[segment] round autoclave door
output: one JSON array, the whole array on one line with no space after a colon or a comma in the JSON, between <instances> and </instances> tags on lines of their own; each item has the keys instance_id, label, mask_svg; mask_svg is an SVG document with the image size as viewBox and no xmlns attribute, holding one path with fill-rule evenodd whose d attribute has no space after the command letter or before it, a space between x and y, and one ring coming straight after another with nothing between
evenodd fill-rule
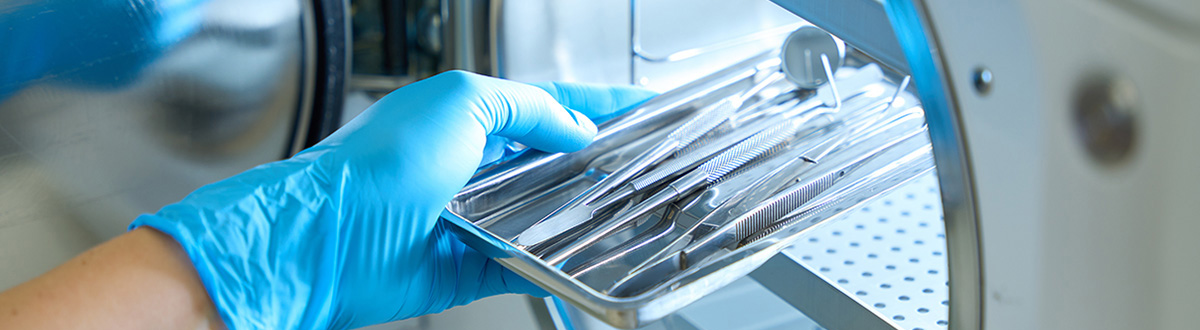
<instances>
[{"instance_id":1,"label":"round autoclave door","mask_svg":"<svg viewBox=\"0 0 1200 330\"><path fill-rule=\"evenodd\" d=\"M51 0L10 4L0 14L0 38L6 46L0 52L0 238L5 261L15 273L0 275L0 287L39 272L90 246L124 231L137 214L152 212L204 184L219 180L254 166L286 157L328 135L339 123L347 59L345 5L343 1L272 0L90 1Z\"/></svg>"}]
</instances>

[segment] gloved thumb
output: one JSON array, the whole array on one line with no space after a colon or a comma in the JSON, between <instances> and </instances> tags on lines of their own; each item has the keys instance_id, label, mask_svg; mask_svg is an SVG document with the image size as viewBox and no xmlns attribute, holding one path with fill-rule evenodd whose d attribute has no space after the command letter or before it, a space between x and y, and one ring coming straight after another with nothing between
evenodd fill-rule
<instances>
[{"instance_id":1,"label":"gloved thumb","mask_svg":"<svg viewBox=\"0 0 1200 330\"><path fill-rule=\"evenodd\" d=\"M458 273L460 277L458 281L461 290L455 298L453 305L463 305L479 299L500 294L516 293L521 294L527 294L538 297L545 297L550 295L548 292L503 266L493 259L464 244L459 243L454 245L454 249L462 249L457 251L459 266Z\"/></svg>"}]
</instances>

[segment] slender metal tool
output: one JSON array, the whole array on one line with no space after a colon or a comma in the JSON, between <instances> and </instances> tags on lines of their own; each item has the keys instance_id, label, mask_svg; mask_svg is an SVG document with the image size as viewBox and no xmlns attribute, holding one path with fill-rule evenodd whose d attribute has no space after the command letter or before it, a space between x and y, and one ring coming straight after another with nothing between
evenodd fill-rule
<instances>
[{"instance_id":1,"label":"slender metal tool","mask_svg":"<svg viewBox=\"0 0 1200 330\"><path fill-rule=\"evenodd\" d=\"M762 132L740 143L700 166L698 170L689 173L667 186L668 190L660 191L587 233L582 237L559 248L544 258L549 264L558 264L570 257L602 240L627 224L663 205L674 201L680 196L690 192L695 188L718 182L731 172L741 167L756 157L795 137L807 120L793 118L780 125ZM843 103L835 78L835 71L831 66L827 54L822 53L820 56L827 82L833 95L833 107L826 113L836 113L840 111ZM566 219L551 223L576 223L570 227L589 221L595 209L576 207L558 215ZM540 242L560 234L571 228L554 228L562 230L554 233L529 232L541 224L536 224L520 236L536 233L538 238L544 237ZM534 253L543 254L547 252L538 247Z\"/></svg>"},{"instance_id":2,"label":"slender metal tool","mask_svg":"<svg viewBox=\"0 0 1200 330\"><path fill-rule=\"evenodd\" d=\"M681 150L670 159L655 167L645 174L638 177L592 204L595 209L612 204L655 185L668 178L690 170L716 153L735 143L739 142L781 120L798 116L811 120L837 112L840 108L835 101L832 107L825 100L831 100L840 95L828 88L819 88L817 95L787 110L773 111L769 109L753 114L739 113L740 123L734 123L738 129L701 146L699 140L686 150ZM882 73L877 66L868 66L845 78L840 79L836 84L852 92L846 96L845 102L856 100L862 95L858 92L870 85L879 82L882 77ZM787 108L786 103L776 108ZM863 102L872 102L870 99Z\"/></svg>"},{"instance_id":3,"label":"slender metal tool","mask_svg":"<svg viewBox=\"0 0 1200 330\"><path fill-rule=\"evenodd\" d=\"M822 209L828 204L841 202L854 192L870 186L881 179L910 176L911 173L896 173L899 168L924 166L925 170L933 167L928 152L928 140L914 135L889 148L888 154L905 154L898 159L893 158L879 159L873 154L866 162L856 164L843 164L838 167L856 166L855 171L844 175L831 183L819 181L827 178L817 178L795 188L775 195L766 205L792 204L798 206L789 211L778 208L768 211L768 207L756 208L755 212L736 218L742 225L731 225L723 227L676 253L663 257L617 281L605 291L610 295L627 296L649 289L660 283L669 282L687 273L689 268L699 267L714 259L726 254L746 243L783 228L784 222L793 223L795 219L811 215L815 209ZM779 212L769 217L761 217L764 212ZM806 203L794 204L799 199L807 199ZM826 175L838 172L821 170ZM762 221L773 217L775 221ZM751 219L758 213L759 219Z\"/></svg>"},{"instance_id":4,"label":"slender metal tool","mask_svg":"<svg viewBox=\"0 0 1200 330\"><path fill-rule=\"evenodd\" d=\"M656 144L610 174L584 193L556 210L546 217L520 234L516 239L517 244L523 246L533 246L559 235L591 219L593 208L583 207L600 198L657 163L686 147L730 118L741 109L744 102L756 95L768 86L784 78L781 72L773 72L745 92L723 100L670 133L666 139Z\"/></svg>"},{"instance_id":5,"label":"slender metal tool","mask_svg":"<svg viewBox=\"0 0 1200 330\"><path fill-rule=\"evenodd\" d=\"M631 272L635 272L653 263L664 256L678 252L700 235L705 227L720 222L717 218L726 218L745 213L756 203L751 201L761 201L788 185L795 184L800 174L811 170L818 165L819 160L846 141L842 132L848 128L841 127L817 142L795 152L785 154L759 165L749 172L741 175L750 182L740 182L744 187L739 189L716 207L708 211L706 215L696 220L676 223L680 232L672 237L673 241L634 268ZM730 180L729 184L735 184L737 180Z\"/></svg>"},{"instance_id":6,"label":"slender metal tool","mask_svg":"<svg viewBox=\"0 0 1200 330\"><path fill-rule=\"evenodd\" d=\"M574 266L566 272L579 280L605 287L668 254L676 253L697 237L705 233L709 225L701 222L708 215L715 212L733 215L745 213L755 204L747 201L761 201L785 187L796 183L795 179L816 167L818 161L840 146L850 145L845 132L857 131L878 121L876 114L887 110L888 99L860 93L863 97L847 99L841 114L836 117L828 117L831 122L818 123L810 118L806 129L801 130L804 136L765 157L761 157L754 166L711 187L682 207L681 212L670 219L664 218L659 220L661 228L651 233L643 232L626 244L616 246L586 262ZM623 193L632 193L630 183L605 198L605 200ZM821 116L812 112L804 114L814 119ZM634 182L650 176L652 172L637 178Z\"/></svg>"},{"instance_id":7,"label":"slender metal tool","mask_svg":"<svg viewBox=\"0 0 1200 330\"><path fill-rule=\"evenodd\" d=\"M642 265L614 284L608 291L612 293L626 293L655 284L716 254L724 248L734 247L744 239L769 227L792 212L821 195L857 170L876 159L878 154L924 133L924 129L913 129L912 125L906 124L896 128L895 132L909 132L900 136L877 136L876 139L890 139L891 142L858 152L851 159L831 160L823 166L817 165L820 170L808 175L798 183L763 200L745 199L741 202L750 202L754 207L747 212L740 212L741 206L733 204L724 209L713 212L701 222L700 228L713 228L709 233L701 233L685 246L661 255ZM862 145L874 145L875 141L868 141Z\"/></svg>"},{"instance_id":8,"label":"slender metal tool","mask_svg":"<svg viewBox=\"0 0 1200 330\"><path fill-rule=\"evenodd\" d=\"M723 152L719 155L701 165L698 169L685 175L626 211L619 214L579 239L556 251L544 259L550 264L557 264L605 238L627 224L686 194L710 184L716 183L760 155L794 138L804 122L800 120L793 119L761 132Z\"/></svg>"},{"instance_id":9,"label":"slender metal tool","mask_svg":"<svg viewBox=\"0 0 1200 330\"><path fill-rule=\"evenodd\" d=\"M634 192L643 190L680 171L686 170L709 155L702 153L693 153L684 155L675 160L657 167L645 175L636 178L604 199L597 201L598 206L607 206L630 195ZM830 107L826 102L820 111L812 112L804 108L784 112L775 117L765 118L755 118L761 120L760 128L749 127L741 130L745 136L758 132L763 129L770 119L783 120L801 114L807 114L803 117L805 122L816 117L836 113L842 109L843 102L836 82L826 54L821 54L821 61L827 75L826 80L829 84L834 104ZM736 143L746 137L735 133L724 140L728 143ZM709 148L708 152L715 152L722 149ZM714 145L719 148L722 144Z\"/></svg>"},{"instance_id":10,"label":"slender metal tool","mask_svg":"<svg viewBox=\"0 0 1200 330\"><path fill-rule=\"evenodd\" d=\"M869 191L876 193L881 193L888 188L878 188L881 182L891 181L897 183L910 179L922 173L932 170L934 166L930 145L926 143L919 148L896 161L885 165L871 173L830 189L815 198L807 205L791 212L772 224L738 240L738 247L744 246L764 238L790 225L816 216L821 217L833 216L830 212L840 212L850 208L848 206L861 201L852 199L851 195ZM896 186L884 184L885 187Z\"/></svg>"},{"instance_id":11,"label":"slender metal tool","mask_svg":"<svg viewBox=\"0 0 1200 330\"><path fill-rule=\"evenodd\" d=\"M532 226L517 237L517 245L528 246L535 245L577 226L590 218L590 213L587 217L574 214L564 216L563 211L573 210L597 199L678 150L684 147L717 126L735 113L737 109L728 99L713 106L670 133L666 138L640 154L632 160L616 170L585 192L549 215L540 222Z\"/></svg>"},{"instance_id":12,"label":"slender metal tool","mask_svg":"<svg viewBox=\"0 0 1200 330\"><path fill-rule=\"evenodd\" d=\"M676 241L665 245L664 249L631 270L626 278L618 281L616 287L628 281L642 281L638 278L642 272L656 273L672 269L680 270L702 257L741 238L768 226L790 211L807 202L853 170L872 159L876 155L923 133L924 120L918 107L895 115L878 126L879 119L863 119L853 125L844 127L827 138L823 148L816 148L779 166L747 188L738 192L697 222L691 223L685 234L675 237ZM873 146L847 154L843 153L826 163L818 162L828 151L843 144ZM847 138L845 132L860 132L862 126L873 127L868 134ZM783 192L779 189L795 184Z\"/></svg>"}]
</instances>

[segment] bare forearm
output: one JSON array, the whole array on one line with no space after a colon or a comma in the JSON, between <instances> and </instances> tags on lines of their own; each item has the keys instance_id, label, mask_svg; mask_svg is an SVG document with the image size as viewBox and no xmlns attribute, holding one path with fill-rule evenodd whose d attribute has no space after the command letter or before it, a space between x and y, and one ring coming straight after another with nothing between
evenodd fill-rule
<instances>
[{"instance_id":1,"label":"bare forearm","mask_svg":"<svg viewBox=\"0 0 1200 330\"><path fill-rule=\"evenodd\" d=\"M92 329L191 329L224 328L200 280L186 255L173 239L150 228L139 228L94 248L37 278L0 294L0 328L7 329L85 328Z\"/></svg>"}]
</instances>

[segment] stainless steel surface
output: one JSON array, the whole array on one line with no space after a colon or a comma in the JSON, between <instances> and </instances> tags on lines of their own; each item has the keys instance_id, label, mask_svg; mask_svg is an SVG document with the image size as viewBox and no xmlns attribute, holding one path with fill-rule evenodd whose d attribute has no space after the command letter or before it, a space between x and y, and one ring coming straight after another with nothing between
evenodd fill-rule
<instances>
[{"instance_id":1,"label":"stainless steel surface","mask_svg":"<svg viewBox=\"0 0 1200 330\"><path fill-rule=\"evenodd\" d=\"M950 283L950 312L949 321L957 329L977 329L983 327L984 287L979 215L977 208L975 185L962 122L956 89L951 84L950 73L946 68L945 58L941 58L939 39L929 19L925 0L899 0L886 2L886 7L890 21L911 68L910 72L927 114L930 136L933 145L943 205L948 248L947 252Z\"/></svg>"},{"instance_id":2,"label":"stainless steel surface","mask_svg":"<svg viewBox=\"0 0 1200 330\"><path fill-rule=\"evenodd\" d=\"M814 88L823 84L827 81L826 76L830 75L827 68L831 67L834 72L842 65L846 52L844 43L832 35L814 26L804 26L790 33L782 46L782 70L790 81L803 88Z\"/></svg>"},{"instance_id":3,"label":"stainless steel surface","mask_svg":"<svg viewBox=\"0 0 1200 330\"><path fill-rule=\"evenodd\" d=\"M787 33L804 23L776 5L760 0L625 1L601 2L582 0L472 1L423 0L415 1L376 0L354 0L355 51L353 89L382 93L448 69L465 69L520 81L578 81L598 83L639 84L658 91L669 90L775 47ZM673 61L657 61L658 56L670 56Z\"/></svg>"},{"instance_id":4,"label":"stainless steel surface","mask_svg":"<svg viewBox=\"0 0 1200 330\"><path fill-rule=\"evenodd\" d=\"M905 54L901 44L897 42L896 35L884 9L884 4L879 0L806 1L802 0L771 0L775 3L817 26L844 40L852 46L862 50L883 64L901 72L909 72L909 64L905 59Z\"/></svg>"},{"instance_id":5,"label":"stainless steel surface","mask_svg":"<svg viewBox=\"0 0 1200 330\"><path fill-rule=\"evenodd\" d=\"M192 1L85 1L10 1L0 6L0 36L5 41L0 53L0 182L0 194L20 205L6 206L0 214L0 230L43 238L38 242L4 241L4 251L24 251L5 256L5 264L24 273L4 276L1 288L48 269L18 261L43 256L51 265L63 260L37 253L48 245L67 240L93 242L122 233L136 215L154 211L206 183L213 182L256 165L285 157L322 131L310 115L330 115L327 103L341 103L336 89L327 89L342 78L328 69L346 66L330 58L322 45L333 47L346 39L329 39L329 24L346 22L322 8L343 6L341 2L200 0ZM39 225L54 223L53 230Z\"/></svg>"},{"instance_id":6,"label":"stainless steel surface","mask_svg":"<svg viewBox=\"0 0 1200 330\"><path fill-rule=\"evenodd\" d=\"M722 180L729 174L748 164L752 160L788 141L797 138L796 133L804 122L795 119L762 131L731 147L702 164L696 169L685 174L630 208L615 215L596 228L573 240L567 245L544 257L545 261L552 265L557 265L581 251L594 245L599 241L608 237L622 227L676 200L680 197L691 193Z\"/></svg>"},{"instance_id":7,"label":"stainless steel surface","mask_svg":"<svg viewBox=\"0 0 1200 330\"><path fill-rule=\"evenodd\" d=\"M756 82L749 90L705 108L700 113L667 135L666 139L657 143L602 179L598 183L533 226L518 237L518 244L528 246L540 243L552 237L557 236L591 218L596 210L608 207L615 202L623 200L636 190L640 190L678 172L691 167L723 149L756 133L755 129L741 129L737 132L721 135L720 140L726 143L710 143L716 130L727 130L737 124L739 111L752 118L755 114L745 114L743 107L746 101L757 97L761 101L750 108L756 109L760 106L770 105L773 98L759 94L783 78L778 72L772 72ZM668 157L672 159L665 164L657 164ZM767 94L779 94L778 90ZM620 186L620 190L612 192Z\"/></svg>"},{"instance_id":8,"label":"stainless steel surface","mask_svg":"<svg viewBox=\"0 0 1200 330\"><path fill-rule=\"evenodd\" d=\"M637 7L626 14L636 20L628 23L624 29L611 31L632 31L631 25L637 25L636 38L640 53L649 57L661 57L683 51L704 48L711 50L700 55L682 60L670 61L648 61L636 56L630 56L629 70L621 72L631 76L625 82L631 82L658 91L666 91L700 78L766 50L777 49L788 31L795 29L795 24L802 21L774 4L760 0L705 0L671 1L656 0L652 1L635 1L630 4ZM627 39L623 51L629 55L634 44L631 39ZM736 47L721 47L735 42L730 41L745 41ZM772 30L781 32L769 36L764 31ZM624 34L629 37L634 31Z\"/></svg>"},{"instance_id":9,"label":"stainless steel surface","mask_svg":"<svg viewBox=\"0 0 1200 330\"><path fill-rule=\"evenodd\" d=\"M495 55L499 46L499 21L501 17L501 1L485 0L471 0L467 1L441 0L440 7L443 24L444 42L441 48L442 64L437 71L452 69L461 69L493 76L500 75L498 57Z\"/></svg>"},{"instance_id":10,"label":"stainless steel surface","mask_svg":"<svg viewBox=\"0 0 1200 330\"><path fill-rule=\"evenodd\" d=\"M502 1L484 0L452 1L440 0L397 1L393 0L356 0L351 2L354 8L354 48L356 55L351 82L352 89L378 93L384 93L447 70L465 70L492 76L501 76L499 56L501 21L505 14ZM510 19L519 19L524 12L508 12Z\"/></svg>"},{"instance_id":11,"label":"stainless steel surface","mask_svg":"<svg viewBox=\"0 0 1200 330\"><path fill-rule=\"evenodd\" d=\"M1139 107L1138 92L1135 86L1126 79L1109 75L1097 75L1084 78L1075 96L1074 113L1075 127L1079 141L1085 148L1094 161L1109 166L1129 163L1129 159L1136 150L1138 139L1138 121L1136 115Z\"/></svg>"},{"instance_id":12,"label":"stainless steel surface","mask_svg":"<svg viewBox=\"0 0 1200 330\"><path fill-rule=\"evenodd\" d=\"M593 146L579 152L564 154L530 154L480 173L448 206L443 216L453 223L456 234L470 245L495 258L502 264L575 305L615 325L631 327L658 319L750 272L806 229L836 214L822 208L803 215L819 214L827 216L819 218L807 217L782 229L769 232L764 237L692 267L662 284L635 296L612 296L588 285L510 242L515 236L611 171L661 139L681 123L680 119L696 109L728 98L750 87L758 73L778 71L777 64L764 66L775 55L768 54L735 66L650 101L633 112L606 124ZM595 246L562 266L565 270L635 236L660 230L676 215L668 208L664 213L653 214L644 222ZM861 91L846 91L848 95L872 95L881 105L887 103L895 85L888 81L882 81ZM855 191L874 193L883 188L855 185ZM847 61L863 65L862 59L857 57ZM850 202L861 202L870 196L859 196ZM890 79L900 80L898 75L889 75ZM887 167L901 172L903 167Z\"/></svg>"},{"instance_id":13,"label":"stainless steel surface","mask_svg":"<svg viewBox=\"0 0 1200 330\"><path fill-rule=\"evenodd\" d=\"M565 230L592 219L596 208L610 207L607 202L597 202L595 207L581 207L580 203L590 203L594 196L601 196L651 165L657 165L656 169L639 178L610 197L622 199L634 190L640 191L664 178L667 172L654 173L663 170L671 170L671 174L706 158L713 153L722 152L668 185L669 190L663 189L626 210L622 210L597 228L546 254L542 249L532 250L554 266L607 237L625 225L698 188L721 181L727 175L779 145L797 138L802 126L811 124L812 115L796 117L800 111L808 111L808 106L793 110L781 110L786 114L779 117L784 123L774 125L766 115L774 115L774 107L743 109L743 104L780 78L781 74L770 68L769 74L746 91L720 102L675 130L663 141L604 179L582 196L565 205L550 216L551 224L570 223L570 227L558 225L553 235L559 235ZM701 147L704 141L696 141L703 136L712 136L717 126L735 126L736 131L713 139L726 141ZM841 100L827 58L822 54L829 88L838 107L825 112L840 110ZM772 126L737 125L738 110L750 113L740 113ZM669 155L655 151L668 150L676 153L668 164L654 164ZM547 238L544 230L532 232ZM691 149L709 149L705 154ZM540 229L546 220L531 229Z\"/></svg>"},{"instance_id":14,"label":"stainless steel surface","mask_svg":"<svg viewBox=\"0 0 1200 330\"><path fill-rule=\"evenodd\" d=\"M797 310L751 278L747 277L737 281L709 295L663 319L638 328L638 330L684 330L688 329L709 330L824 330L806 315ZM615 329L583 311L559 300L548 298L547 305L551 310L560 311L557 315L560 322L556 329L595 330L611 330Z\"/></svg>"},{"instance_id":15,"label":"stainless steel surface","mask_svg":"<svg viewBox=\"0 0 1200 330\"><path fill-rule=\"evenodd\" d=\"M524 232L518 238L518 244L529 246L540 243L575 227L591 218L593 210L587 205L614 189L624 184L653 165L679 151L727 120L740 109L727 100L708 107L668 134L666 138L639 154L630 161L608 175L587 191Z\"/></svg>"},{"instance_id":16,"label":"stainless steel surface","mask_svg":"<svg viewBox=\"0 0 1200 330\"><path fill-rule=\"evenodd\" d=\"M629 273L645 267L667 255L678 252L704 232L711 231L712 226L724 223L726 218L735 217L749 211L759 202L792 184L791 178L798 177L833 149L839 146L846 140L839 138L848 127L835 126L835 130L817 130L804 140L827 140L801 144L791 144L773 156L743 173L715 185L684 205L670 228L666 232L644 238L636 237L630 241L643 243L617 246L604 253L590 258L592 261L569 268L567 273L594 287L610 287L615 280L627 277ZM871 98L864 96L847 101L848 109L877 109L883 102L862 102ZM871 111L858 111L862 114L852 114L846 117L868 117ZM862 71L854 76L862 76ZM870 70L861 70L869 74Z\"/></svg>"},{"instance_id":17,"label":"stainless steel surface","mask_svg":"<svg viewBox=\"0 0 1200 330\"><path fill-rule=\"evenodd\" d=\"M702 232L723 221L718 219L740 215L748 211L758 202L791 184L790 178L798 176L843 142L840 132L851 128L835 125L834 130L824 129L815 131L803 140L826 140L802 144L792 143L778 151L775 155L746 171L714 186L682 206L673 226L664 233L645 238L645 243L617 246L602 254L589 258L593 261L570 268L567 273L594 287L609 287L613 280L625 277L630 272L645 267L650 263L668 254L677 252ZM883 102L862 102L871 98L864 96L851 99L847 103L848 109L877 109ZM871 75L871 70L862 70L852 76ZM849 114L863 118L866 114ZM800 104L799 109L811 109ZM881 77L876 70L876 81ZM639 243L639 237L630 240ZM859 111L867 114L871 111Z\"/></svg>"},{"instance_id":18,"label":"stainless steel surface","mask_svg":"<svg viewBox=\"0 0 1200 330\"><path fill-rule=\"evenodd\" d=\"M780 253L770 259L762 266L750 274L755 280L797 309L811 316L815 322L828 329L890 330L899 328L882 315L874 312L854 299L852 293L840 290L826 279L784 253Z\"/></svg>"},{"instance_id":19,"label":"stainless steel surface","mask_svg":"<svg viewBox=\"0 0 1200 330\"><path fill-rule=\"evenodd\" d=\"M636 58L649 62L672 62L686 60L698 56L714 52L760 42L777 38L806 25L802 23L796 23L777 27L750 34L682 50L677 50L662 54L648 54L642 45L641 36L644 32L642 26L645 22L642 16L642 7L638 5L639 0L631 0L631 46L633 54Z\"/></svg>"},{"instance_id":20,"label":"stainless steel surface","mask_svg":"<svg viewBox=\"0 0 1200 330\"><path fill-rule=\"evenodd\" d=\"M940 196L936 174L926 174L847 214L844 219L826 224L810 232L794 246L785 250L751 275L756 280L828 329L946 329L949 310L945 237L941 219Z\"/></svg>"},{"instance_id":21,"label":"stainless steel surface","mask_svg":"<svg viewBox=\"0 0 1200 330\"><path fill-rule=\"evenodd\" d=\"M713 257L722 255L725 251L750 244L775 233L777 225L789 220L793 212L807 212L809 205L820 205L828 201L812 200L819 197L826 200L835 194L824 193L833 186L839 189L862 189L861 184L841 185L843 179L871 184L879 183L874 177L879 170L893 171L892 159L877 162L878 154L904 155L928 145L923 131L902 131L903 126L893 130L902 136L886 136L882 145L865 144L865 150L843 150L850 156L843 159L832 159L799 177L783 176L788 181L798 181L794 186L780 191L765 199L746 200L752 205L747 212L733 214L711 213L716 219L707 216L700 221L709 227L709 231L694 238L676 252L668 254L648 265L642 265L615 283L609 292L621 295L669 278L675 273L697 265L702 265ZM898 150L890 150L899 143ZM887 175L885 171L877 175ZM915 120L923 120L918 116Z\"/></svg>"},{"instance_id":22,"label":"stainless steel surface","mask_svg":"<svg viewBox=\"0 0 1200 330\"><path fill-rule=\"evenodd\" d=\"M975 69L973 76L973 85L977 93L981 96L985 96L989 94L992 88L993 80L994 79L992 71L985 67L980 67Z\"/></svg>"}]
</instances>

